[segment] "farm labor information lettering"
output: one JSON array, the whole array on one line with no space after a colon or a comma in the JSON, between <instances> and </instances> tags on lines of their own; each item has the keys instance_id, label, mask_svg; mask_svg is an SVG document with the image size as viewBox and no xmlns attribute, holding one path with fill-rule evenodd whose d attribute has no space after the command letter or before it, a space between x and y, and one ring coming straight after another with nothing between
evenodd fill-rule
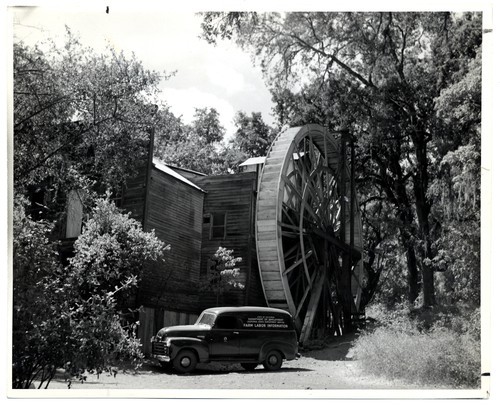
<instances>
[{"instance_id":1,"label":"farm labor information lettering","mask_svg":"<svg viewBox=\"0 0 500 405\"><path fill-rule=\"evenodd\" d=\"M258 316L254 317L249 317L243 324L243 328L268 328L277 329L281 328L286 329L288 326L283 318L278 318L274 316Z\"/></svg>"}]
</instances>

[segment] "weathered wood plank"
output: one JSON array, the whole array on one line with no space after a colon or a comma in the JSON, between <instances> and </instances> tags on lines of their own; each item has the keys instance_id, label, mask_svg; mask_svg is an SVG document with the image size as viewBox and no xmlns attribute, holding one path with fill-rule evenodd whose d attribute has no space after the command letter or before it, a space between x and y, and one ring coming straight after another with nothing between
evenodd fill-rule
<instances>
[{"instance_id":1,"label":"weathered wood plank","mask_svg":"<svg viewBox=\"0 0 500 405\"><path fill-rule=\"evenodd\" d=\"M263 232L259 233L259 241L271 241L276 239L276 232L274 231L270 231L266 232Z\"/></svg>"},{"instance_id":2,"label":"weathered wood plank","mask_svg":"<svg viewBox=\"0 0 500 405\"><path fill-rule=\"evenodd\" d=\"M275 272L275 271L279 273L279 264L277 260L270 260L266 261L262 260L261 262L260 260L260 266L261 272L262 274L266 272Z\"/></svg>"},{"instance_id":3,"label":"weathered wood plank","mask_svg":"<svg viewBox=\"0 0 500 405\"><path fill-rule=\"evenodd\" d=\"M272 281L281 281L281 276L279 273L279 271L272 271L274 272L268 271L262 271L261 274L263 282Z\"/></svg>"},{"instance_id":4,"label":"weathered wood plank","mask_svg":"<svg viewBox=\"0 0 500 405\"><path fill-rule=\"evenodd\" d=\"M265 280L264 282L266 287L266 291L278 291L283 292L283 285L281 281L282 280Z\"/></svg>"},{"instance_id":5,"label":"weathered wood plank","mask_svg":"<svg viewBox=\"0 0 500 405\"><path fill-rule=\"evenodd\" d=\"M284 293L282 289L281 290L275 291L270 291L266 290L266 296L268 300L280 299L285 300L286 298Z\"/></svg>"}]
</instances>

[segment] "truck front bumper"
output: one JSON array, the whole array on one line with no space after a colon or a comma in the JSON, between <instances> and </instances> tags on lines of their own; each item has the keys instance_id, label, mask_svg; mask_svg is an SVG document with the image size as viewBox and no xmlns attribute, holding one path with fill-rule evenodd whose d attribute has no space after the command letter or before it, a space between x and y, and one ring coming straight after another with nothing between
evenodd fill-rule
<instances>
[{"instance_id":1,"label":"truck front bumper","mask_svg":"<svg viewBox=\"0 0 500 405\"><path fill-rule=\"evenodd\" d=\"M153 354L152 357L156 359L161 362L168 362L170 361L170 357L166 355Z\"/></svg>"}]
</instances>

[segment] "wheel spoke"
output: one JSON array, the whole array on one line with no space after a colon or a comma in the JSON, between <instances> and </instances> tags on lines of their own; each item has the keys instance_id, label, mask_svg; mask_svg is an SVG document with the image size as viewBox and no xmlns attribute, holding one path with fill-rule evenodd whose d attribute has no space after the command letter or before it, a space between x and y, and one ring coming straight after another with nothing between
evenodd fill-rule
<instances>
[{"instance_id":1,"label":"wheel spoke","mask_svg":"<svg viewBox=\"0 0 500 405\"><path fill-rule=\"evenodd\" d=\"M296 244L290 249L286 252L284 254L284 258L286 259L293 254L293 253L298 251L299 250L299 246Z\"/></svg>"},{"instance_id":2,"label":"wheel spoke","mask_svg":"<svg viewBox=\"0 0 500 405\"><path fill-rule=\"evenodd\" d=\"M283 272L283 275L285 275L289 273L293 270L298 266L305 262L313 253L314 252L310 251L302 258L296 262L288 268Z\"/></svg>"}]
</instances>

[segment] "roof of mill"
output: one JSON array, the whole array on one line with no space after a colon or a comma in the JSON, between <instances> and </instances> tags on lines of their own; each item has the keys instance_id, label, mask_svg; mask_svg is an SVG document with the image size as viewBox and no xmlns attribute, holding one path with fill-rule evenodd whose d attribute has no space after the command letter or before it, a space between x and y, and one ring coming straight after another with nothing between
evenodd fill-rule
<instances>
[{"instance_id":1,"label":"roof of mill","mask_svg":"<svg viewBox=\"0 0 500 405\"><path fill-rule=\"evenodd\" d=\"M248 159L239 165L240 166L245 166L252 165L261 164L265 163L266 158L265 156L261 156L259 157L253 157Z\"/></svg>"},{"instance_id":2,"label":"roof of mill","mask_svg":"<svg viewBox=\"0 0 500 405\"><path fill-rule=\"evenodd\" d=\"M177 172L169 167L157 158L153 158L153 164L155 168L167 174L188 185L200 191L205 192L205 191L195 184L181 175Z\"/></svg>"}]
</instances>

